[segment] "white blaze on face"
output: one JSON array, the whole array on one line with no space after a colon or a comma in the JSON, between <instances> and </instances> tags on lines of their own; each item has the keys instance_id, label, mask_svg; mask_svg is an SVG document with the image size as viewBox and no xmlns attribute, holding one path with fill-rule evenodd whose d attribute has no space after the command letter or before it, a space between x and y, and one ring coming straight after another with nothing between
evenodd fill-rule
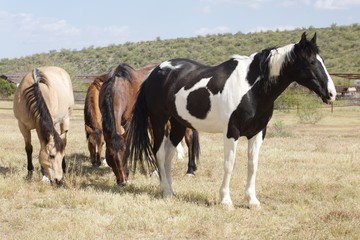
<instances>
[{"instance_id":1,"label":"white blaze on face","mask_svg":"<svg viewBox=\"0 0 360 240\"><path fill-rule=\"evenodd\" d=\"M327 70L322 59L318 54L317 57L318 60L321 64L325 72L328 79L328 86L327 84L328 91L331 97L330 101L332 102L335 101L336 96L337 94L335 86L332 79Z\"/></svg>"}]
</instances>

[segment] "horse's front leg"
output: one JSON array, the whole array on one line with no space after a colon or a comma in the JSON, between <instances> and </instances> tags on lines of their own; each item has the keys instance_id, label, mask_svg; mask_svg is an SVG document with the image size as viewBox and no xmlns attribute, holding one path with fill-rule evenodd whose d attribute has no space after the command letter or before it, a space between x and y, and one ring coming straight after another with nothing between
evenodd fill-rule
<instances>
[{"instance_id":1,"label":"horse's front leg","mask_svg":"<svg viewBox=\"0 0 360 240\"><path fill-rule=\"evenodd\" d=\"M60 136L63 141L65 147L66 147L67 141L67 134L69 129L70 123L70 119L71 118L67 117L60 123L60 128L61 134ZM63 172L65 175L66 171L66 163L65 156L64 156L62 162L62 166Z\"/></svg>"},{"instance_id":2,"label":"horse's front leg","mask_svg":"<svg viewBox=\"0 0 360 240\"><path fill-rule=\"evenodd\" d=\"M70 119L71 118L67 117L65 118L64 118L60 124L60 133L61 133L60 135L63 141L65 147L66 147L67 141L67 133L69 129L70 125Z\"/></svg>"},{"instance_id":3,"label":"horse's front leg","mask_svg":"<svg viewBox=\"0 0 360 240\"><path fill-rule=\"evenodd\" d=\"M18 120L18 125L21 133L22 133L25 144L25 149L27 157L27 168L28 172L27 177L29 180L32 176L34 168L32 161L33 145L32 147L31 140L31 131L27 129L27 127L19 121Z\"/></svg>"},{"instance_id":4,"label":"horse's front leg","mask_svg":"<svg viewBox=\"0 0 360 240\"><path fill-rule=\"evenodd\" d=\"M252 209L260 208L260 201L257 199L256 194L255 184L256 180L256 174L258 166L258 160L260 148L262 144L263 140L263 136L262 131L256 135L250 139L249 138L248 147L248 172L246 190L246 197L248 202L248 206L251 210Z\"/></svg>"},{"instance_id":5,"label":"horse's front leg","mask_svg":"<svg viewBox=\"0 0 360 240\"><path fill-rule=\"evenodd\" d=\"M220 194L221 204L228 205L232 205L232 201L230 195L230 183L232 172L234 167L236 151L237 144L237 140L235 140L232 138L227 138L225 133L224 138L224 175L222 184L220 190Z\"/></svg>"}]
</instances>

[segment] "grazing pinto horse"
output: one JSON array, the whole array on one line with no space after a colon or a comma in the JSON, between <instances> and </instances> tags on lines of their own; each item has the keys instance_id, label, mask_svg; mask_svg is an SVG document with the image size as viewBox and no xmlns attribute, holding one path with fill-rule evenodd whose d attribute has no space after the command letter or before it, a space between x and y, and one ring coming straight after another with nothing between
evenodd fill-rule
<instances>
[{"instance_id":1,"label":"grazing pinto horse","mask_svg":"<svg viewBox=\"0 0 360 240\"><path fill-rule=\"evenodd\" d=\"M99 93L103 83L107 78L108 74L103 74L96 77L93 82L89 86L87 92L85 100L84 111L84 117L86 137L88 144L88 148L90 155L91 162L94 167L97 167L101 165L101 159L102 149L104 144L104 140L102 128L102 119L100 110L99 105Z\"/></svg>"},{"instance_id":2,"label":"grazing pinto horse","mask_svg":"<svg viewBox=\"0 0 360 240\"><path fill-rule=\"evenodd\" d=\"M65 172L65 155L66 137L69 127L70 122L69 118L74 104L74 100L71 80L69 75L63 68L51 67L42 67L34 69L32 73L25 75L20 84L16 89L13 108L14 114L18 121L18 125L24 139L27 158L28 177L32 176L34 167L32 163L32 156L33 148L31 142L31 130L36 129L40 144L39 162L40 162L43 175L53 182L60 183ZM54 126L60 122L61 136L56 130Z\"/></svg>"},{"instance_id":3,"label":"grazing pinto horse","mask_svg":"<svg viewBox=\"0 0 360 240\"><path fill-rule=\"evenodd\" d=\"M176 146L184 136L186 126L202 131L224 134L224 175L220 191L221 204L232 205L229 186L234 164L237 144L239 137L244 136L249 140L248 149L248 172L246 194L250 208L261 207L255 192L255 181L260 147L265 136L267 125L272 115L274 107L274 102L285 89L294 81L309 88L322 98L325 103L329 103L335 100L336 92L333 82L326 69L316 44L316 33L311 40L307 40L305 32L298 43L278 48L265 49L248 57L240 56L235 56L227 61L212 67L203 65L194 61L185 59L175 59L163 62L152 71L141 87L134 109L134 114L129 129L129 139L131 161L146 159L158 168L160 173L160 187L164 197L173 195L171 172L171 161ZM149 117L153 129L154 143L152 148L147 132L148 124ZM171 131L169 137L164 137L164 127L169 118L171 122Z\"/></svg>"}]
</instances>

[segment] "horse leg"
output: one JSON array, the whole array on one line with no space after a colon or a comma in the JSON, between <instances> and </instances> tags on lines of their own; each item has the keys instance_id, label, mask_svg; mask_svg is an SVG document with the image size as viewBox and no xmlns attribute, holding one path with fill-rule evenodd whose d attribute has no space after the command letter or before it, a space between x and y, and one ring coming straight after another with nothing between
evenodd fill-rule
<instances>
[{"instance_id":1,"label":"horse leg","mask_svg":"<svg viewBox=\"0 0 360 240\"><path fill-rule=\"evenodd\" d=\"M163 115L163 118L159 120L158 119L154 120L153 121L151 117L150 119L150 124L152 129L151 133L153 144L153 152L155 156L157 163L158 167L158 171L160 179L160 190L162 193L164 198L165 197L169 197L173 195L173 194L172 190L168 182L166 173L165 168L165 148L166 140L168 139L166 135L166 129L167 117Z\"/></svg>"},{"instance_id":2,"label":"horse leg","mask_svg":"<svg viewBox=\"0 0 360 240\"><path fill-rule=\"evenodd\" d=\"M184 135L185 128L183 127L184 130L181 136L181 128L179 128L179 124L175 121L172 122L171 127L170 136L168 137L165 136L164 126L166 122L166 121L163 122L164 124L158 124L162 121L152 122L154 141L154 152L156 157L159 170L160 178L160 189L163 193L163 197L170 197L174 194L172 186L171 170L172 164L172 159L174 156L176 148L174 147L179 144Z\"/></svg>"},{"instance_id":3,"label":"horse leg","mask_svg":"<svg viewBox=\"0 0 360 240\"><path fill-rule=\"evenodd\" d=\"M66 147L67 141L67 133L69 129L70 123L70 119L71 118L67 117L60 123L60 128L61 134L63 141L65 147ZM65 156L64 156L62 162L62 166L63 172L65 175L66 171L66 165Z\"/></svg>"},{"instance_id":4,"label":"horse leg","mask_svg":"<svg viewBox=\"0 0 360 240\"><path fill-rule=\"evenodd\" d=\"M250 139L249 138L248 145L248 172L246 190L246 197L248 201L248 205L250 209L260 208L260 203L256 196L255 184L256 180L256 174L258 166L258 160L260 148L262 144L263 140L263 136L262 131L256 135Z\"/></svg>"},{"instance_id":5,"label":"horse leg","mask_svg":"<svg viewBox=\"0 0 360 240\"><path fill-rule=\"evenodd\" d=\"M63 143L64 141L64 145L66 148L67 140L67 133L69 129L70 123L70 119L71 118L67 117L60 123L60 129L62 137Z\"/></svg>"},{"instance_id":6,"label":"horse leg","mask_svg":"<svg viewBox=\"0 0 360 240\"><path fill-rule=\"evenodd\" d=\"M177 159L179 160L183 160L184 158L185 152L184 154L184 149L181 142L176 146L177 154Z\"/></svg>"},{"instance_id":7,"label":"horse leg","mask_svg":"<svg viewBox=\"0 0 360 240\"><path fill-rule=\"evenodd\" d=\"M222 184L220 190L220 194L221 204L228 205L232 206L232 201L230 195L230 183L232 172L234 167L236 151L237 144L238 140L234 140L233 138L227 138L225 133L224 135L224 175Z\"/></svg>"},{"instance_id":8,"label":"horse leg","mask_svg":"<svg viewBox=\"0 0 360 240\"><path fill-rule=\"evenodd\" d=\"M185 152L184 154L184 149L181 143L181 142L176 146L177 154L177 159L179 160L183 160L184 158ZM168 137L170 133L171 127L171 125L170 120L166 123L165 128L165 136Z\"/></svg>"},{"instance_id":9,"label":"horse leg","mask_svg":"<svg viewBox=\"0 0 360 240\"><path fill-rule=\"evenodd\" d=\"M175 119L171 118L171 126L170 135L167 142L165 146L166 155L165 156L165 169L167 177L168 182L172 190L172 179L171 172L172 162L175 152L176 148L184 137L186 128L177 121Z\"/></svg>"},{"instance_id":10,"label":"horse leg","mask_svg":"<svg viewBox=\"0 0 360 240\"><path fill-rule=\"evenodd\" d=\"M31 140L31 131L28 129L27 129L25 125L20 122L18 122L19 129L23 136L25 144L25 149L27 156L27 167L28 173L27 178L31 178L33 173L34 167L32 161L33 145L32 147Z\"/></svg>"},{"instance_id":11,"label":"horse leg","mask_svg":"<svg viewBox=\"0 0 360 240\"><path fill-rule=\"evenodd\" d=\"M185 135L185 141L188 148L188 168L186 174L190 176L194 176L195 175L195 171L197 170L195 158L196 158L194 151L193 132L190 128L186 128Z\"/></svg>"}]
</instances>

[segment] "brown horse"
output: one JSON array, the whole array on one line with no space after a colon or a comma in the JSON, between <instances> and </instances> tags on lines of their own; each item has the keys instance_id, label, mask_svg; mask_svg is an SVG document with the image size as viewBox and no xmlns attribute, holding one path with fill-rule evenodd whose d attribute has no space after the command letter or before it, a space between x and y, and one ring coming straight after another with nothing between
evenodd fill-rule
<instances>
[{"instance_id":1,"label":"brown horse","mask_svg":"<svg viewBox=\"0 0 360 240\"><path fill-rule=\"evenodd\" d=\"M71 80L69 75L64 69L50 66L37 68L25 75L15 92L14 103L13 108L14 114L18 121L18 125L24 139L28 166L28 177L31 177L34 169L32 162L32 157L33 147L31 143L31 130L36 129L40 144L39 160L44 179L48 179L52 182L60 183L65 172L65 155L66 137L69 127L70 122L69 118L74 104L74 100ZM54 125L60 123L61 136L56 130Z\"/></svg>"},{"instance_id":2,"label":"brown horse","mask_svg":"<svg viewBox=\"0 0 360 240\"><path fill-rule=\"evenodd\" d=\"M102 74L94 79L94 81L90 84L88 88L87 93L85 100L84 113L84 117L86 137L88 145L88 148L90 155L91 162L94 167L97 167L101 165L101 159L102 149L104 144L104 140L102 126L102 119L100 110L99 105L99 93L102 86L104 82L107 78L108 74Z\"/></svg>"},{"instance_id":3,"label":"brown horse","mask_svg":"<svg viewBox=\"0 0 360 240\"><path fill-rule=\"evenodd\" d=\"M139 69L135 69L126 64L120 64L109 73L108 78L103 84L100 91L99 100L99 104L102 116L102 124L104 137L106 144L106 149L105 154L107 163L112 169L116 177L117 182L119 185L123 185L127 183L128 169L125 160L128 154L126 143L126 131L128 123L132 115L132 110L136 99L137 93L143 81L148 74L156 65L149 65ZM189 156L188 173L193 174L196 169L195 158L198 158L199 152L199 145L198 134L189 129L186 139L186 143L189 149Z\"/></svg>"}]
</instances>

